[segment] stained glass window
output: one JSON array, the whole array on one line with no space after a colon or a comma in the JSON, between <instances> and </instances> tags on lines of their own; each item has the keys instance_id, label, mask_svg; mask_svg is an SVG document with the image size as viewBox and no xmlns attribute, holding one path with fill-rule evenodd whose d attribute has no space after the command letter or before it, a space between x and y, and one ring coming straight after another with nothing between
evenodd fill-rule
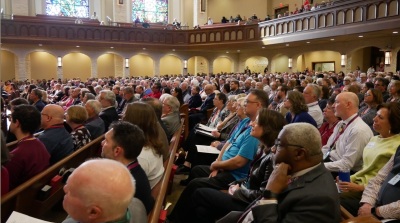
<instances>
[{"instance_id":1,"label":"stained glass window","mask_svg":"<svg viewBox=\"0 0 400 223\"><path fill-rule=\"evenodd\" d=\"M89 0L46 0L46 14L49 15L62 16L75 17L88 18L89 16Z\"/></svg>"},{"instance_id":2,"label":"stained glass window","mask_svg":"<svg viewBox=\"0 0 400 223\"><path fill-rule=\"evenodd\" d=\"M137 20L137 19L141 22L167 22L168 20L168 0L132 0L132 17L133 21Z\"/></svg>"}]
</instances>

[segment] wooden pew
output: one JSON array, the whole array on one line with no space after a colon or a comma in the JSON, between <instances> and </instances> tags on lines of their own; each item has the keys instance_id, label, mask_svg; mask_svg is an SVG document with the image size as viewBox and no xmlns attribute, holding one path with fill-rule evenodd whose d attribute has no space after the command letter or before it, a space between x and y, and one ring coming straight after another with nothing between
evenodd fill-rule
<instances>
[{"instance_id":1,"label":"wooden pew","mask_svg":"<svg viewBox=\"0 0 400 223\"><path fill-rule=\"evenodd\" d=\"M157 197L153 209L149 215L148 220L149 223L158 223L160 218L160 216L161 211L163 210L163 206L169 183L170 182L171 170L174 164L175 156L176 151L179 144L181 132L182 132L183 124L184 120L182 118L180 127L174 134L174 135L171 140L170 146L170 150L169 159L164 163L165 171L163 176L159 183L155 187L159 186L159 189L157 189ZM161 216L162 217L164 218L166 216ZM155 188L152 189L154 190ZM153 190L152 192L153 195Z\"/></svg>"},{"instance_id":2,"label":"wooden pew","mask_svg":"<svg viewBox=\"0 0 400 223\"><path fill-rule=\"evenodd\" d=\"M187 102L180 107L180 111L181 117L182 119L182 114L184 115L183 118L184 119L183 126L183 141L186 140L187 137L189 133L189 110Z\"/></svg>"},{"instance_id":3,"label":"wooden pew","mask_svg":"<svg viewBox=\"0 0 400 223\"><path fill-rule=\"evenodd\" d=\"M60 161L14 189L1 197L1 222L6 222L12 211L16 211L38 218L42 218L44 214L50 210L53 206L62 200L64 195L63 184L61 184L56 187L51 189L51 195L42 201L38 199L39 192L45 185L49 185L52 178L57 175L62 168L68 169L77 167L86 160L95 156L101 145L102 140L104 139L104 135L99 137Z\"/></svg>"}]
</instances>

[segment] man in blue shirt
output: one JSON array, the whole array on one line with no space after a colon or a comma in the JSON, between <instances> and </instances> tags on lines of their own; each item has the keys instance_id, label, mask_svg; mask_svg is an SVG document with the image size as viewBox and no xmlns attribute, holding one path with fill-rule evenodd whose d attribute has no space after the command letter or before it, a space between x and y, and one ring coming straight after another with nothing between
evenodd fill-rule
<instances>
[{"instance_id":1,"label":"man in blue shirt","mask_svg":"<svg viewBox=\"0 0 400 223\"><path fill-rule=\"evenodd\" d=\"M255 120L259 109L268 107L268 96L266 92L254 89L250 91L249 95L246 97L245 106L245 112L248 117L242 120L238 127L227 142L222 149L220 154L217 159L210 166L200 165L193 168L188 179L190 182L182 193L171 214L168 218L175 223L182 222L190 222L190 219L194 216L193 212L191 198L196 189L206 187L221 190L225 190L229 188L229 183L247 176L250 166L251 161L256 153L258 145L258 140L250 135L251 129L250 122Z\"/></svg>"}]
</instances>

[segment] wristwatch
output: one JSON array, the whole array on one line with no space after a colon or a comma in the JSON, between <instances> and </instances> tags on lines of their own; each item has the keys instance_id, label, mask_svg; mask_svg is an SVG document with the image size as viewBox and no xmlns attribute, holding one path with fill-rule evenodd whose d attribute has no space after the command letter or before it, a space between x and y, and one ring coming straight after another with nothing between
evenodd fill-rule
<instances>
[{"instance_id":1,"label":"wristwatch","mask_svg":"<svg viewBox=\"0 0 400 223\"><path fill-rule=\"evenodd\" d=\"M266 199L276 199L278 198L278 194L274 193L269 190L264 190L263 193L263 197Z\"/></svg>"},{"instance_id":2,"label":"wristwatch","mask_svg":"<svg viewBox=\"0 0 400 223\"><path fill-rule=\"evenodd\" d=\"M371 214L378 219L383 219L383 218L378 216L376 213L376 207L372 207L371 210Z\"/></svg>"}]
</instances>

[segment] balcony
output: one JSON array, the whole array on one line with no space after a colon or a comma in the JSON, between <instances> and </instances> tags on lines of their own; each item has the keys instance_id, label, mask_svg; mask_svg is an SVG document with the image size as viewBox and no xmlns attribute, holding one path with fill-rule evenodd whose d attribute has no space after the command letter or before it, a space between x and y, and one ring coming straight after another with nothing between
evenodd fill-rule
<instances>
[{"instance_id":1,"label":"balcony","mask_svg":"<svg viewBox=\"0 0 400 223\"><path fill-rule=\"evenodd\" d=\"M131 24L125 23L115 23L110 26L100 24L83 18L82 24L75 24L75 18L44 16L14 16L10 18L3 17L1 25L1 37L3 43L17 44L30 43L54 45L70 45L95 46L101 44L110 44L127 48L151 48L160 50L174 48L184 50L211 50L207 46L212 46L212 50L223 50L234 46L246 44L246 48L258 47L262 45L272 45L280 43L337 36L345 36L351 34L373 32L392 29L400 27L399 6L399 0L384 1L370 0L349 0L345 1L335 1L334 5L329 6L317 10L289 16L251 25L238 24L219 24L197 30L173 30L165 29L161 26L151 26L147 28L135 27Z\"/></svg>"}]
</instances>

